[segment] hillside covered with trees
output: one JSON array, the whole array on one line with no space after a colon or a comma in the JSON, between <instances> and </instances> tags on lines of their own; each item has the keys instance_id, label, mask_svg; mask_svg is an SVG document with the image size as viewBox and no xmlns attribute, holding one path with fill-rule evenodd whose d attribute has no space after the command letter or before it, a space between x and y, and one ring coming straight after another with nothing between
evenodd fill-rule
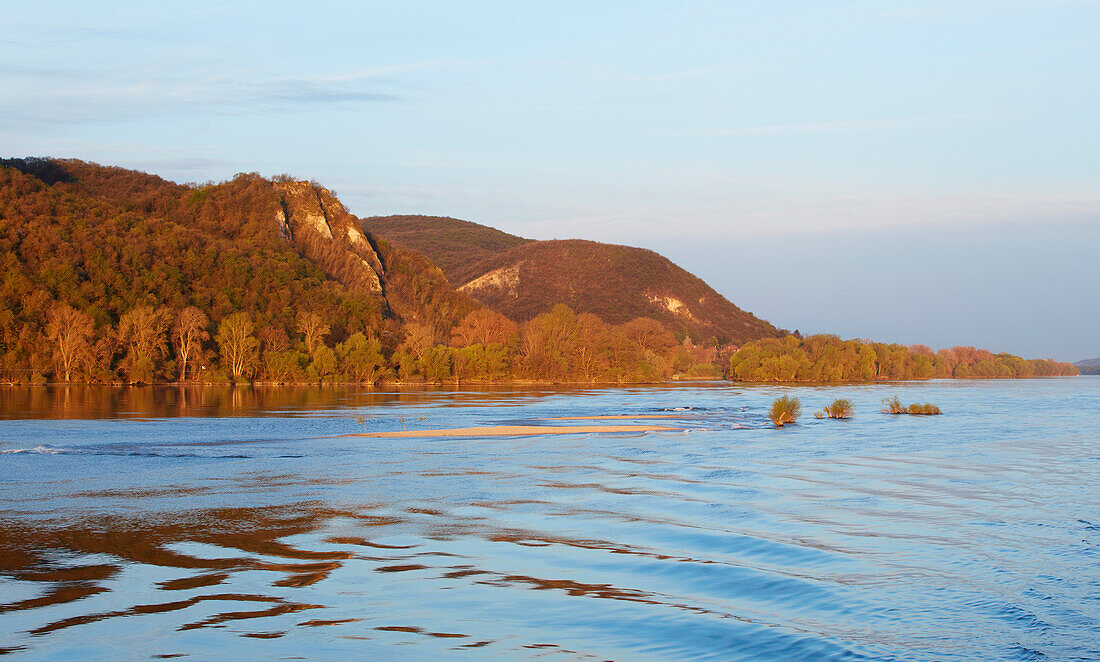
<instances>
[{"instance_id":1,"label":"hillside covered with trees","mask_svg":"<svg viewBox=\"0 0 1100 662\"><path fill-rule=\"evenodd\" d=\"M561 308L519 326L452 288L441 270L428 258L362 232L360 223L328 191L313 183L243 174L220 184L182 186L151 175L74 161L22 159L0 162L0 379L11 384L56 381L148 383L173 380L304 382L332 381L516 379L571 381L630 381L664 379L678 367L717 376L715 348L686 348L656 321L637 319L617 326Z\"/></svg>"},{"instance_id":2,"label":"hillside covered with trees","mask_svg":"<svg viewBox=\"0 0 1100 662\"><path fill-rule=\"evenodd\" d=\"M486 306L517 321L525 321L552 309L557 303L565 303L577 311L591 313L610 323L622 323L639 316L656 319L679 336L710 344L739 344L761 338L782 336L783 331L739 308L698 278L657 253L646 249L581 240L534 241L511 235L486 226L450 218L418 216L393 216L365 218L364 228L403 247L423 253L441 266L451 283Z\"/></svg>"},{"instance_id":3,"label":"hillside covered with trees","mask_svg":"<svg viewBox=\"0 0 1100 662\"><path fill-rule=\"evenodd\" d=\"M664 284L692 302L692 315L718 300L707 321L717 330L725 300L699 280L652 252L587 242L532 242L457 221L448 269L461 269L462 242L476 242L490 273L513 268L546 282L541 297L557 300L545 310L518 302L514 316L484 306L470 294L492 300L483 289L456 290L432 258L374 235L327 190L313 182L243 173L221 184L179 185L148 174L68 160L14 159L0 162L0 381L11 384L57 382L93 383L218 382L322 383L538 381L600 383L652 382L675 378L730 378L764 381L905 379L944 376L1012 377L1069 373L1060 365L956 347L946 353L823 337L775 339L779 331L759 320L739 332L761 339L742 346L693 340L695 332L640 302L664 295ZM609 274L645 274L637 280L603 281L625 298L617 304L597 288L574 290L580 280L597 284ZM617 315L598 315L583 309L589 299L619 306ZM661 310L674 314L679 308L665 298ZM737 330L735 315L720 328Z\"/></svg>"}]
</instances>

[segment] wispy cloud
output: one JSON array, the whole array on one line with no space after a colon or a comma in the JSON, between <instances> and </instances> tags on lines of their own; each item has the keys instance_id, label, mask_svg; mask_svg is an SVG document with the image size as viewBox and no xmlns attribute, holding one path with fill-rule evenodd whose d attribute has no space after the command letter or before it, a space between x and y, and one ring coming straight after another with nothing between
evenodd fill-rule
<instances>
[{"instance_id":1,"label":"wispy cloud","mask_svg":"<svg viewBox=\"0 0 1100 662\"><path fill-rule=\"evenodd\" d=\"M166 32L147 29L132 29L110 28L80 27L55 32L56 37L68 41L92 41L101 44L104 40L121 41L169 40Z\"/></svg>"},{"instance_id":2,"label":"wispy cloud","mask_svg":"<svg viewBox=\"0 0 1100 662\"><path fill-rule=\"evenodd\" d=\"M725 241L737 237L827 236L855 232L881 233L907 229L933 233L939 228L993 229L1010 226L1040 228L1067 227L1076 224L1094 225L1100 217L1100 195L1084 193L1055 193L1027 192L1015 194L981 193L953 194L907 191L855 192L826 194L789 190L766 195L741 195L703 199L660 195L639 205L626 196L580 192L570 200L526 199L513 205L506 194L491 200L495 208L487 215L510 220L509 231L533 238L573 237L622 243L624 238L641 245L656 246L667 240L703 242ZM618 204L610 202L614 197L625 202ZM444 208L441 213L457 214Z\"/></svg>"},{"instance_id":3,"label":"wispy cloud","mask_svg":"<svg viewBox=\"0 0 1100 662\"><path fill-rule=\"evenodd\" d=\"M923 127L945 126L978 119L970 115L936 115L892 118L870 118L843 120L787 123L678 131L662 135L673 137L698 138L713 138L747 136L778 136L810 134L892 131Z\"/></svg>"},{"instance_id":4,"label":"wispy cloud","mask_svg":"<svg viewBox=\"0 0 1100 662\"><path fill-rule=\"evenodd\" d=\"M336 81L321 79L293 79L286 79L253 83L234 93L222 95L223 100L239 99L247 106L263 105L290 106L302 104L330 104L337 103L391 101L399 99L397 95L377 91L370 86L369 81L360 80Z\"/></svg>"},{"instance_id":5,"label":"wispy cloud","mask_svg":"<svg viewBox=\"0 0 1100 662\"><path fill-rule=\"evenodd\" d=\"M7 90L0 101L0 119L25 125L64 124L124 120L170 115L207 114L211 113L240 115L288 112L307 107L382 103L395 101L405 97L388 90L393 84L369 75L342 75L253 79L242 73L194 80L156 75L114 76L92 75L77 69L55 69L52 78L65 79L65 84L43 85L44 72L21 70L0 80L0 90Z\"/></svg>"}]
</instances>

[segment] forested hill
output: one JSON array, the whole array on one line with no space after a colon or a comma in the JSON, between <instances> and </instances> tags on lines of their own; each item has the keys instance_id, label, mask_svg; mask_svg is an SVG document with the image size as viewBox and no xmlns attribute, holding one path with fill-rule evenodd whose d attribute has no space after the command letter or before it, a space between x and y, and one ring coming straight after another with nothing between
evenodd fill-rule
<instances>
[{"instance_id":1,"label":"forested hill","mask_svg":"<svg viewBox=\"0 0 1100 662\"><path fill-rule=\"evenodd\" d=\"M774 338L779 331L728 303L698 279L651 251L582 241L535 242L447 218L446 251L419 244L429 255L399 247L372 233L329 192L314 182L244 173L218 184L179 185L148 174L70 160L0 159L0 383L148 383L173 381L289 383L407 381L432 382L513 381L616 383L730 377L753 380L900 379L934 376L1003 377L1074 373L1073 367L956 347L933 356L923 349L816 338ZM451 274L462 274L462 256L479 257L473 278L457 291L429 253L441 252ZM425 217L405 217L406 243L424 234ZM708 339L761 338L739 348ZM484 307L471 294L514 317Z\"/></svg>"},{"instance_id":2,"label":"forested hill","mask_svg":"<svg viewBox=\"0 0 1100 662\"><path fill-rule=\"evenodd\" d=\"M698 278L657 253L646 249L581 240L536 241L520 238L486 226L450 218L418 216L367 217L363 225L369 232L386 238L396 244L424 253L443 269L451 283L486 306L519 322L549 311L555 305L563 302L577 311L594 314L609 323L622 323L639 316L653 318L681 336L689 336L698 342L713 339L721 343L741 344L756 339L783 335L777 328L734 305Z\"/></svg>"},{"instance_id":3,"label":"forested hill","mask_svg":"<svg viewBox=\"0 0 1100 662\"><path fill-rule=\"evenodd\" d=\"M101 376L117 370L119 325L129 312L139 308L169 312L193 306L207 316L212 328L232 313L247 313L256 331L267 333L273 346L286 345L298 334L298 315L305 311L324 319L330 340L341 341L359 331L379 337L385 346L398 346L410 321L422 324L433 338L442 338L469 312L480 307L473 299L451 288L442 272L426 258L363 235L358 219L348 213L332 195L314 183L242 173L229 182L200 186L179 185L149 174L69 160L13 159L0 162L0 341L8 371L17 379L20 371L49 374L55 349L44 338L51 310L63 304L90 316L102 344L96 361ZM170 377L166 369L152 369L141 373L141 381ZM102 336L110 328L115 337Z\"/></svg>"},{"instance_id":4,"label":"forested hill","mask_svg":"<svg viewBox=\"0 0 1100 662\"><path fill-rule=\"evenodd\" d=\"M227 182L194 187L175 184L150 174L70 160L16 159L4 161L0 192L4 209L6 296L10 300L41 284L52 297L69 301L78 309L94 311L102 322L144 302L168 306L194 305L209 311L215 320L235 311L254 313L258 325L270 324L289 330L296 311L306 306L331 320L335 334L385 326L384 319L434 321L441 330L448 329L478 304L451 288L440 270L424 257L364 236L359 222L328 191L316 184L283 177L267 180L256 174L242 174Z\"/></svg>"},{"instance_id":5,"label":"forested hill","mask_svg":"<svg viewBox=\"0 0 1100 662\"><path fill-rule=\"evenodd\" d=\"M0 161L0 382L148 383L169 381L372 382L387 379L430 382L519 380L605 382L661 381L675 375L720 378L720 348L682 342L654 319L638 318L615 325L560 305L520 325L451 287L443 271L422 253L406 250L368 233L331 193L313 182L245 173L218 184L179 185L148 174L76 161L34 158ZM501 232L504 244L489 242L484 249L490 254L514 242Z\"/></svg>"}]
</instances>

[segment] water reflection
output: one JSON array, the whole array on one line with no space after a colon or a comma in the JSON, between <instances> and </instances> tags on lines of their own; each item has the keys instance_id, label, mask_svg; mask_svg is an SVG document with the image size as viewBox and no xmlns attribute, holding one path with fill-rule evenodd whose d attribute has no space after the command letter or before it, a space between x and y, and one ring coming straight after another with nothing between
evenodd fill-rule
<instances>
[{"instance_id":1,"label":"water reflection","mask_svg":"<svg viewBox=\"0 0 1100 662\"><path fill-rule=\"evenodd\" d=\"M549 394L559 395L571 393L581 394L594 391L586 387L563 387L492 385L465 389L452 387L408 385L384 390L367 386L196 386L76 386L52 385L39 387L17 386L0 386L0 419L55 419L164 418L186 416L225 417L304 413L310 415L339 408L380 406L390 404L430 404L444 394L453 406L472 404L514 404L518 401L536 400Z\"/></svg>"},{"instance_id":2,"label":"water reflection","mask_svg":"<svg viewBox=\"0 0 1100 662\"><path fill-rule=\"evenodd\" d=\"M329 519L348 514L313 506L301 505L290 507L246 508L219 508L159 517L155 519L111 516L79 521L64 521L54 526L30 525L8 519L0 520L1 573L13 580L42 586L40 596L0 605L0 612L35 609L78 601L111 590L110 586L126 566L137 565L189 571L185 576L156 582L155 589L173 592L212 588L231 582L231 574L252 571L276 573L272 586L307 586L326 578L353 554L345 551L320 551L300 549L279 540L312 531ZM181 599L157 600L110 611L86 614L50 622L28 630L35 636L79 625L121 617L181 610L206 601L274 603L265 609L223 612L202 620L179 625L179 631L205 627L231 620L259 618L316 608L320 605L292 602L276 595L212 592ZM204 544L225 554L190 554L182 550ZM113 559L108 563L79 563L83 559ZM141 598L156 596L143 590Z\"/></svg>"}]
</instances>

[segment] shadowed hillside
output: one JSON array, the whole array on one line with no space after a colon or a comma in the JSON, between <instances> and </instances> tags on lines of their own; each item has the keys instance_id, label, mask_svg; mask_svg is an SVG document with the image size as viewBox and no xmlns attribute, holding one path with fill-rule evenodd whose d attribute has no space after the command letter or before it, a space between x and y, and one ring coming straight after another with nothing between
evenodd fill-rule
<instances>
[{"instance_id":1,"label":"shadowed hillside","mask_svg":"<svg viewBox=\"0 0 1100 662\"><path fill-rule=\"evenodd\" d=\"M655 252L645 249L580 240L537 241L524 239L485 226L449 218L414 216L365 218L363 227L400 245L423 253L441 266L451 283L492 309L520 322L550 310L557 303L565 303L578 312L592 313L609 323L622 323L637 317L655 318L670 329L701 342L709 339L740 344L754 339L782 335L774 326L736 307L701 280Z\"/></svg>"},{"instance_id":2,"label":"shadowed hillside","mask_svg":"<svg viewBox=\"0 0 1100 662\"><path fill-rule=\"evenodd\" d=\"M1088 359L1076 362L1072 364L1080 370L1081 374L1090 375L1100 375L1100 357L1096 358Z\"/></svg>"},{"instance_id":3,"label":"shadowed hillside","mask_svg":"<svg viewBox=\"0 0 1100 662\"><path fill-rule=\"evenodd\" d=\"M486 305L516 320L530 319L557 302L563 302L581 312L591 312L610 323L621 323L637 317L652 317L669 328L700 340L715 337L720 341L740 344L753 339L780 335L775 327L736 307L701 280L657 253L644 249L579 240L533 242L518 246L478 264L476 269L483 274L459 287Z\"/></svg>"},{"instance_id":4,"label":"shadowed hillside","mask_svg":"<svg viewBox=\"0 0 1100 662\"><path fill-rule=\"evenodd\" d=\"M397 215L382 217L371 217L363 219L364 230L381 236L399 245L425 254L442 269L450 281L457 287L481 273L469 273L480 262L516 246L533 242L490 227L452 218L416 215Z\"/></svg>"}]
</instances>

